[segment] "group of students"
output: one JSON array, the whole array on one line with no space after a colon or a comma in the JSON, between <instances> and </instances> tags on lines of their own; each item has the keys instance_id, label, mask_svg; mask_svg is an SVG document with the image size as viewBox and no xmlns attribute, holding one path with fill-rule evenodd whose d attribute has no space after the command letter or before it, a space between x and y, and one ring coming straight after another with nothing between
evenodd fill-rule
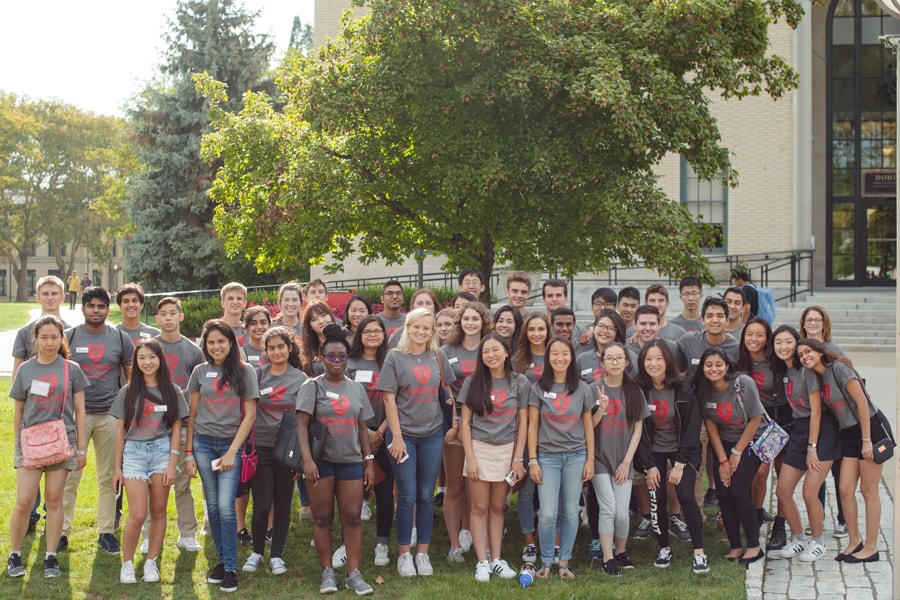
<instances>
[{"instance_id":1,"label":"group of students","mask_svg":"<svg viewBox=\"0 0 900 600\"><path fill-rule=\"evenodd\" d=\"M550 279L541 286L545 312L526 312L532 284L526 273L513 273L506 282L507 304L492 314L478 299L485 289L482 273L470 269L459 276L460 292L452 308L442 308L431 290L416 290L404 315L403 286L393 279L382 286L383 312L374 315L368 299L353 295L344 308L344 323L334 316L322 281L283 284L278 293L279 318L274 322L265 307L246 308L246 287L232 282L220 291L224 316L204 324L199 348L180 334L181 306L177 298L165 297L155 305L161 331L139 324L144 297L139 285L127 284L116 293L124 321L118 330L105 325L111 299L103 288L87 288L81 296L85 325L67 329L57 313L63 284L51 277L38 281L38 297L46 316L20 330L11 396L16 402L18 500L11 521L10 576L25 575L20 550L44 475L47 518L45 577L60 575L56 552L67 548L75 497L62 494L84 465L88 441L94 442L100 495L98 544L111 554L120 552L111 523L116 491L123 486L130 506L122 537L121 583L136 583L134 559L142 527L145 544L144 581L160 581L156 560L162 548L169 488L174 483L179 530L178 546L191 552L200 549L189 477L201 477L209 528L219 561L206 578L226 592L237 590L237 545L244 538L254 549L241 570L260 570L269 539L269 571L281 576L295 479L305 514L312 519L323 594L338 590L335 568L347 564L346 586L362 596L374 590L362 576L362 515L375 495L375 566L389 565L391 528L396 521L397 571L403 577L432 575L430 548L436 483L442 478L444 520L450 539L449 559L458 563L474 547L476 581L517 575L502 557L503 515L510 491L516 491L525 562L540 562L536 577L575 578L570 565L583 486L592 537L590 554L610 576L635 567L627 550L632 487L643 517L637 533L655 531L660 549L654 566L666 569L673 560L669 533L691 541L693 573L710 571L703 545L703 472L707 461L731 550L724 557L748 564L761 558L758 484L768 473L749 447L771 417L791 432L790 442L776 462L778 510L774 532L789 524L793 539L770 540L769 552L810 561L823 556L821 487L832 464L840 464L839 487L849 540L838 561L877 561L878 493L881 466L873 463L871 439L888 434L858 375L830 341L830 324L823 308L806 309L799 331L754 317L740 286L703 301L700 281L687 277L678 288L685 312L667 321L668 291L659 283L648 288L643 299L635 288L597 290L592 298L593 324L577 325L563 281ZM18 430L63 415L75 456L42 469L23 468L18 450ZM296 475L274 459L275 438L283 418L295 418L305 472ZM804 494L813 535L806 538L792 492L805 473ZM326 427L322 456L315 461L307 431L313 419ZM866 504L866 537L858 532L855 490L859 481ZM336 499L344 544L333 553L330 535ZM242 483L242 456L249 450L258 457L255 477ZM244 525L249 495L254 499L250 531ZM52 295L59 284L55 317Z\"/></svg>"}]
</instances>

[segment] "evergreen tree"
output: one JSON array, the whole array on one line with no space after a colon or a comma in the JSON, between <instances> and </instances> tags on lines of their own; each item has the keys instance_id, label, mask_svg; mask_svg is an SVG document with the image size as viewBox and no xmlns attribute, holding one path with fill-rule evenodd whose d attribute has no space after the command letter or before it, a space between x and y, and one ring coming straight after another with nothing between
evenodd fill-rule
<instances>
[{"instance_id":1,"label":"evergreen tree","mask_svg":"<svg viewBox=\"0 0 900 600\"><path fill-rule=\"evenodd\" d=\"M129 110L129 119L136 138L136 151L144 169L134 180L127 208L136 230L125 248L128 253L128 278L143 281L146 288L159 291L203 287L218 287L222 280L221 267L224 257L222 246L212 227L213 205L206 195L219 165L206 163L200 156L201 135L208 129L205 101L195 89L191 78L195 73L207 72L227 85L237 105L244 92L258 86L266 74L273 47L267 36L252 32L258 12L248 12L231 0L179 1L164 38L167 45L159 79L148 85Z\"/></svg>"},{"instance_id":2,"label":"evergreen tree","mask_svg":"<svg viewBox=\"0 0 900 600\"><path fill-rule=\"evenodd\" d=\"M304 55L308 55L313 45L313 30L312 25L308 24L304 25L299 16L294 16L289 45L289 49L298 51Z\"/></svg>"}]
</instances>

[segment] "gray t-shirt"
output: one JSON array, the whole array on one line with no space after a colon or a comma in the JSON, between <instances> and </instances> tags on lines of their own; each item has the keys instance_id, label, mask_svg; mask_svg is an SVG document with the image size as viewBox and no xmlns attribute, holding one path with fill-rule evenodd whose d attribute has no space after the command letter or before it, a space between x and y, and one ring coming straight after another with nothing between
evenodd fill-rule
<instances>
[{"instance_id":1,"label":"gray t-shirt","mask_svg":"<svg viewBox=\"0 0 900 600\"><path fill-rule=\"evenodd\" d=\"M37 349L33 337L34 322L31 322L18 330L15 337L12 355L13 357L25 360L33 357L37 355ZM72 327L63 321L63 328L66 329Z\"/></svg>"},{"instance_id":2,"label":"gray t-shirt","mask_svg":"<svg viewBox=\"0 0 900 600\"><path fill-rule=\"evenodd\" d=\"M492 378L492 388L490 394L490 398L493 408L492 413L479 416L473 413L471 427L473 439L494 445L503 445L515 441L518 421L518 409L527 409L530 386L525 375L513 373L510 381L506 378ZM458 403L463 405L471 392L471 379L467 377L457 398Z\"/></svg>"},{"instance_id":3,"label":"gray t-shirt","mask_svg":"<svg viewBox=\"0 0 900 600\"><path fill-rule=\"evenodd\" d=\"M172 381L181 391L186 391L189 378L196 366L204 362L202 351L198 346L183 335L177 342L168 342L158 336L154 338L162 345ZM188 396L184 393L186 402L190 402Z\"/></svg>"},{"instance_id":4,"label":"gray t-shirt","mask_svg":"<svg viewBox=\"0 0 900 600\"><path fill-rule=\"evenodd\" d=\"M259 400L257 406L257 415L254 424L255 444L266 447L274 447L280 425L285 412L295 412L300 387L308 378L306 374L292 366L288 366L287 371L280 375L276 376L271 373L271 365L264 365L259 372Z\"/></svg>"},{"instance_id":5,"label":"gray t-shirt","mask_svg":"<svg viewBox=\"0 0 900 600\"><path fill-rule=\"evenodd\" d=\"M52 364L41 364L35 359L26 360L19 368L9 393L12 400L24 403L22 428L62 418L66 428L69 441L73 445L77 443L74 405L74 394L88 388L91 384L77 363L69 361L69 369L68 390L64 392L62 383L65 377L65 360L60 356ZM16 431L17 447L19 446L18 433Z\"/></svg>"},{"instance_id":6,"label":"gray t-shirt","mask_svg":"<svg viewBox=\"0 0 900 600\"><path fill-rule=\"evenodd\" d=\"M136 413L134 418L126 430L125 435L125 440L138 441L149 441L168 436L171 432L165 420L167 408L162 402L158 387L148 387L148 394L144 399L143 410L140 416ZM119 391L109 412L114 417L118 419L124 419L127 387L122 387ZM177 405L178 418L188 417L188 412L184 410L184 404L180 401Z\"/></svg>"},{"instance_id":7,"label":"gray t-shirt","mask_svg":"<svg viewBox=\"0 0 900 600\"><path fill-rule=\"evenodd\" d=\"M373 412L373 418L367 422L367 426L372 429L377 429L386 418L383 399L383 393L377 389L381 373L381 368L376 359L369 360L359 357L349 359L345 375L364 386Z\"/></svg>"},{"instance_id":8,"label":"gray t-shirt","mask_svg":"<svg viewBox=\"0 0 900 600\"><path fill-rule=\"evenodd\" d=\"M258 369L268 364L268 360L264 350L253 348L248 341L241 349L246 362L256 369Z\"/></svg>"},{"instance_id":9,"label":"gray t-shirt","mask_svg":"<svg viewBox=\"0 0 900 600\"><path fill-rule=\"evenodd\" d=\"M815 391L821 391L818 375L813 371L802 368L789 367L783 378L783 382L788 402L792 409L793 418L809 418L811 414L811 408L809 397Z\"/></svg>"},{"instance_id":10,"label":"gray t-shirt","mask_svg":"<svg viewBox=\"0 0 900 600\"><path fill-rule=\"evenodd\" d=\"M221 386L222 366L205 362L195 367L188 384L188 393L200 392L200 400L194 423L194 431L199 434L220 438L233 438L237 432L242 418L241 399L230 385ZM257 401L260 395L256 371L249 364L243 364L245 385L245 393L242 399Z\"/></svg>"},{"instance_id":11,"label":"gray t-shirt","mask_svg":"<svg viewBox=\"0 0 900 600\"><path fill-rule=\"evenodd\" d=\"M316 419L324 425L327 431L324 442L323 460L338 464L349 464L362 462L362 456L359 438L359 423L372 418L373 413L364 388L361 384L346 378L340 386L333 386L323 376L308 380L301 386L297 399L296 410L316 415Z\"/></svg>"},{"instance_id":12,"label":"gray t-shirt","mask_svg":"<svg viewBox=\"0 0 900 600\"><path fill-rule=\"evenodd\" d=\"M554 383L549 391L544 391L536 384L531 385L528 405L540 408L539 427L538 453L574 452L586 449L584 429L582 415L591 411L595 403L595 396L592 396L587 384L579 380L577 389L571 394L567 393L565 383Z\"/></svg>"},{"instance_id":13,"label":"gray t-shirt","mask_svg":"<svg viewBox=\"0 0 900 600\"><path fill-rule=\"evenodd\" d=\"M700 359L703 353L708 349L717 347L722 349L734 365L738 363L739 347L739 341L729 334L725 333L725 339L720 345L715 345L708 342L704 331L690 332L677 340L678 352L676 357L680 371L686 371L687 381L693 381L694 374L700 366Z\"/></svg>"},{"instance_id":14,"label":"gray t-shirt","mask_svg":"<svg viewBox=\"0 0 900 600\"><path fill-rule=\"evenodd\" d=\"M840 361L835 361L826 367L825 372L822 376L822 399L835 416L841 430L859 424L859 410L856 403L846 390L847 384L854 379L858 380L867 399L869 416L873 417L877 411L866 391L859 376L851 367Z\"/></svg>"},{"instance_id":15,"label":"gray t-shirt","mask_svg":"<svg viewBox=\"0 0 900 600\"><path fill-rule=\"evenodd\" d=\"M711 390L710 396L704 408L704 418L711 421L716 425L720 440L733 444L737 442L743 434L746 421L757 416L762 416L764 412L755 383L747 375L738 374L725 391ZM767 424L765 418L761 418L754 439L764 430ZM740 400L735 389L736 384L740 386L741 394Z\"/></svg>"},{"instance_id":16,"label":"gray t-shirt","mask_svg":"<svg viewBox=\"0 0 900 600\"><path fill-rule=\"evenodd\" d=\"M249 340L249 335L245 328L239 325L232 327L232 329L235 335L238 346L242 348Z\"/></svg>"},{"instance_id":17,"label":"gray t-shirt","mask_svg":"<svg viewBox=\"0 0 900 600\"><path fill-rule=\"evenodd\" d=\"M590 385L590 394L593 399L598 398L597 389L603 386L609 401L606 412L595 430L594 456L595 460L595 472L613 475L624 459L635 427L627 421L625 401L622 386L610 386L603 379ZM641 406L640 421L651 415L641 391ZM633 466L629 466L629 479L633 478L634 473Z\"/></svg>"},{"instance_id":18,"label":"gray t-shirt","mask_svg":"<svg viewBox=\"0 0 900 600\"><path fill-rule=\"evenodd\" d=\"M702 331L702 317L698 317L697 319L690 320L684 317L682 313L675 317L667 318L667 324L673 324L682 328L687 333Z\"/></svg>"},{"instance_id":19,"label":"gray t-shirt","mask_svg":"<svg viewBox=\"0 0 900 600\"><path fill-rule=\"evenodd\" d=\"M773 407L777 405L781 405L785 403L784 399L778 398L777 400L774 395L774 376L770 364L765 360L760 361L753 361L751 373L747 373L753 380L757 387L760 399L764 407Z\"/></svg>"},{"instance_id":20,"label":"gray t-shirt","mask_svg":"<svg viewBox=\"0 0 900 600\"><path fill-rule=\"evenodd\" d=\"M466 379L474 373L479 356L478 348L469 350L460 345L446 345L439 348L440 352L445 355L454 373L456 380L452 387L454 394L458 396L464 381Z\"/></svg>"},{"instance_id":21,"label":"gray t-shirt","mask_svg":"<svg viewBox=\"0 0 900 600\"><path fill-rule=\"evenodd\" d=\"M388 338L392 337L396 330L400 329L404 326L406 319L406 314L401 313L399 316L391 318L387 316L383 311L382 313L378 313L378 316L381 320L385 328L386 334ZM397 338L398 342L399 338Z\"/></svg>"},{"instance_id":22,"label":"gray t-shirt","mask_svg":"<svg viewBox=\"0 0 900 600\"><path fill-rule=\"evenodd\" d=\"M443 420L442 411L438 399L438 394L440 387L440 371L435 354L428 350L421 354L416 355L390 350L386 357L377 386L378 391L396 393L396 402L402 434L414 437L427 437L442 429ZM442 361L447 384L452 384L456 377L444 354L437 353Z\"/></svg>"},{"instance_id":23,"label":"gray t-shirt","mask_svg":"<svg viewBox=\"0 0 900 600\"><path fill-rule=\"evenodd\" d=\"M659 338L672 341L675 341L685 335L686 331L684 328L677 324L673 323L669 320L667 320L666 325L660 328L658 335Z\"/></svg>"},{"instance_id":24,"label":"gray t-shirt","mask_svg":"<svg viewBox=\"0 0 900 600\"><path fill-rule=\"evenodd\" d=\"M282 320L280 318L272 321L271 327L286 327L294 332L295 337L303 338L302 320L298 321L297 324L292 326L284 325Z\"/></svg>"},{"instance_id":25,"label":"gray t-shirt","mask_svg":"<svg viewBox=\"0 0 900 600\"><path fill-rule=\"evenodd\" d=\"M108 412L121 386L120 381L121 369L131 365L134 348L130 338L122 332L108 325L98 334L89 333L84 326L80 325L65 331L72 355L72 359L80 365L84 373L91 382L91 388L85 392L85 406L87 414L104 414Z\"/></svg>"},{"instance_id":26,"label":"gray t-shirt","mask_svg":"<svg viewBox=\"0 0 900 600\"><path fill-rule=\"evenodd\" d=\"M647 395L648 406L653 427L653 437L651 448L653 452L663 454L677 452L679 435L675 405L675 389L667 387L659 390L652 386Z\"/></svg>"},{"instance_id":27,"label":"gray t-shirt","mask_svg":"<svg viewBox=\"0 0 900 600\"><path fill-rule=\"evenodd\" d=\"M150 326L142 323L135 329L127 328L122 324L120 324L116 328L126 334L132 341L135 346L143 339L151 339L158 336L161 333L159 329Z\"/></svg>"},{"instance_id":28,"label":"gray t-shirt","mask_svg":"<svg viewBox=\"0 0 900 600\"><path fill-rule=\"evenodd\" d=\"M542 374L545 362L545 355L537 355L532 357L532 362L528 365L523 374L526 376L530 384L536 383ZM514 364L514 368L518 371L518 367Z\"/></svg>"}]
</instances>

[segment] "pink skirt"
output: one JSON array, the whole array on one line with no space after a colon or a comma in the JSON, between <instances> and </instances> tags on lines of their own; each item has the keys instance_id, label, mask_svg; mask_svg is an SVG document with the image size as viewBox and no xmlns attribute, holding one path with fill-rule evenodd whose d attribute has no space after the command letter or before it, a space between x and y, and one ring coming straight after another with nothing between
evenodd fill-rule
<instances>
[{"instance_id":1,"label":"pink skirt","mask_svg":"<svg viewBox=\"0 0 900 600\"><path fill-rule=\"evenodd\" d=\"M480 481L501 482L509 472L514 448L514 442L501 445L495 445L473 439L472 442L475 459L478 465ZM467 477L467 467L465 461L462 474Z\"/></svg>"}]
</instances>

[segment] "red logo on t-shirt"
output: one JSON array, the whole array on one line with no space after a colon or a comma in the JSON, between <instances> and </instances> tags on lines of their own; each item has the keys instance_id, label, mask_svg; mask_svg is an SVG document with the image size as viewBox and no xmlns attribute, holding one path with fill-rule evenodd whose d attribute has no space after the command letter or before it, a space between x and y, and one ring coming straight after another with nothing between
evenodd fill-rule
<instances>
[{"instance_id":1,"label":"red logo on t-shirt","mask_svg":"<svg viewBox=\"0 0 900 600\"><path fill-rule=\"evenodd\" d=\"M272 386L272 390L270 394L270 398L273 403L279 403L283 398L285 394L286 390L286 386Z\"/></svg>"},{"instance_id":2,"label":"red logo on t-shirt","mask_svg":"<svg viewBox=\"0 0 900 600\"><path fill-rule=\"evenodd\" d=\"M830 384L824 384L822 387L822 397L824 401L829 402L830 402L831 398L830 389Z\"/></svg>"},{"instance_id":3,"label":"red logo on t-shirt","mask_svg":"<svg viewBox=\"0 0 900 600\"><path fill-rule=\"evenodd\" d=\"M166 363L170 373L173 373L178 366L179 362L179 356L176 354L165 354Z\"/></svg>"},{"instance_id":4,"label":"red logo on t-shirt","mask_svg":"<svg viewBox=\"0 0 900 600\"><path fill-rule=\"evenodd\" d=\"M788 398L792 398L793 396L794 380L789 378L785 386L786 396L787 394Z\"/></svg>"},{"instance_id":5,"label":"red logo on t-shirt","mask_svg":"<svg viewBox=\"0 0 900 600\"><path fill-rule=\"evenodd\" d=\"M229 382L225 380L221 377L216 377L213 382L213 387L215 392L218 396L222 396L226 393L230 386Z\"/></svg>"},{"instance_id":6,"label":"red logo on t-shirt","mask_svg":"<svg viewBox=\"0 0 900 600\"><path fill-rule=\"evenodd\" d=\"M413 371L414 375L421 385L425 385L429 382L431 377L430 372L430 368L425 365L421 365L413 367Z\"/></svg>"},{"instance_id":7,"label":"red logo on t-shirt","mask_svg":"<svg viewBox=\"0 0 900 600\"><path fill-rule=\"evenodd\" d=\"M246 340L246 336L244 335L238 335L237 337L236 335L236 340L239 346L239 347L243 347L245 344Z\"/></svg>"},{"instance_id":8,"label":"red logo on t-shirt","mask_svg":"<svg viewBox=\"0 0 900 600\"><path fill-rule=\"evenodd\" d=\"M569 394L559 394L559 392L553 400L553 404L556 410L560 413L565 413L568 409L570 405L571 398Z\"/></svg>"},{"instance_id":9,"label":"red logo on t-shirt","mask_svg":"<svg viewBox=\"0 0 900 600\"><path fill-rule=\"evenodd\" d=\"M758 389L764 385L766 377L764 372L751 372L750 374Z\"/></svg>"},{"instance_id":10,"label":"red logo on t-shirt","mask_svg":"<svg viewBox=\"0 0 900 600\"><path fill-rule=\"evenodd\" d=\"M156 404L146 397L144 400L143 409L142 413L145 418L151 418L155 412L155 408Z\"/></svg>"},{"instance_id":11,"label":"red logo on t-shirt","mask_svg":"<svg viewBox=\"0 0 900 600\"><path fill-rule=\"evenodd\" d=\"M90 344L87 346L88 350L88 355L91 360L95 363L99 363L103 357L105 352L105 347L101 344Z\"/></svg>"},{"instance_id":12,"label":"red logo on t-shirt","mask_svg":"<svg viewBox=\"0 0 900 600\"><path fill-rule=\"evenodd\" d=\"M598 367L593 370L592 375L594 381L598 381L602 378L605 378L607 374L604 367Z\"/></svg>"},{"instance_id":13,"label":"red logo on t-shirt","mask_svg":"<svg viewBox=\"0 0 900 600\"><path fill-rule=\"evenodd\" d=\"M476 365L476 361L472 360L463 360L459 362L460 368L463 374L467 377L471 375L475 372Z\"/></svg>"},{"instance_id":14,"label":"red logo on t-shirt","mask_svg":"<svg viewBox=\"0 0 900 600\"><path fill-rule=\"evenodd\" d=\"M380 371L373 371L371 379L369 383L369 389L373 391L377 390L378 382L380 378Z\"/></svg>"},{"instance_id":15,"label":"red logo on t-shirt","mask_svg":"<svg viewBox=\"0 0 900 600\"><path fill-rule=\"evenodd\" d=\"M662 399L658 399L653 401L655 408L656 417L660 419L664 419L668 415L669 409L669 405L668 401Z\"/></svg>"},{"instance_id":16,"label":"red logo on t-shirt","mask_svg":"<svg viewBox=\"0 0 900 600\"><path fill-rule=\"evenodd\" d=\"M622 406L622 401L618 398L609 398L608 402L607 411L607 415L612 418L617 418Z\"/></svg>"},{"instance_id":17,"label":"red logo on t-shirt","mask_svg":"<svg viewBox=\"0 0 900 600\"><path fill-rule=\"evenodd\" d=\"M541 376L543 371L544 365L540 364L542 365L534 365L533 370L535 375L538 380Z\"/></svg>"},{"instance_id":18,"label":"red logo on t-shirt","mask_svg":"<svg viewBox=\"0 0 900 600\"><path fill-rule=\"evenodd\" d=\"M731 403L726 402L722 403L718 403L716 407L716 412L718 416L719 416L723 423L727 423L731 420L733 413L733 407Z\"/></svg>"},{"instance_id":19,"label":"red logo on t-shirt","mask_svg":"<svg viewBox=\"0 0 900 600\"><path fill-rule=\"evenodd\" d=\"M58 383L58 379L57 375L53 374L49 374L38 377L38 380L49 383L49 391L46 397L51 396L56 390Z\"/></svg>"},{"instance_id":20,"label":"red logo on t-shirt","mask_svg":"<svg viewBox=\"0 0 900 600\"><path fill-rule=\"evenodd\" d=\"M494 406L498 407L502 407L505 402L507 398L507 394L506 390L492 390L492 401Z\"/></svg>"},{"instance_id":21,"label":"red logo on t-shirt","mask_svg":"<svg viewBox=\"0 0 900 600\"><path fill-rule=\"evenodd\" d=\"M335 413L339 416L343 416L347 411L349 407L349 397L341 395L339 398L331 398L332 407Z\"/></svg>"}]
</instances>

